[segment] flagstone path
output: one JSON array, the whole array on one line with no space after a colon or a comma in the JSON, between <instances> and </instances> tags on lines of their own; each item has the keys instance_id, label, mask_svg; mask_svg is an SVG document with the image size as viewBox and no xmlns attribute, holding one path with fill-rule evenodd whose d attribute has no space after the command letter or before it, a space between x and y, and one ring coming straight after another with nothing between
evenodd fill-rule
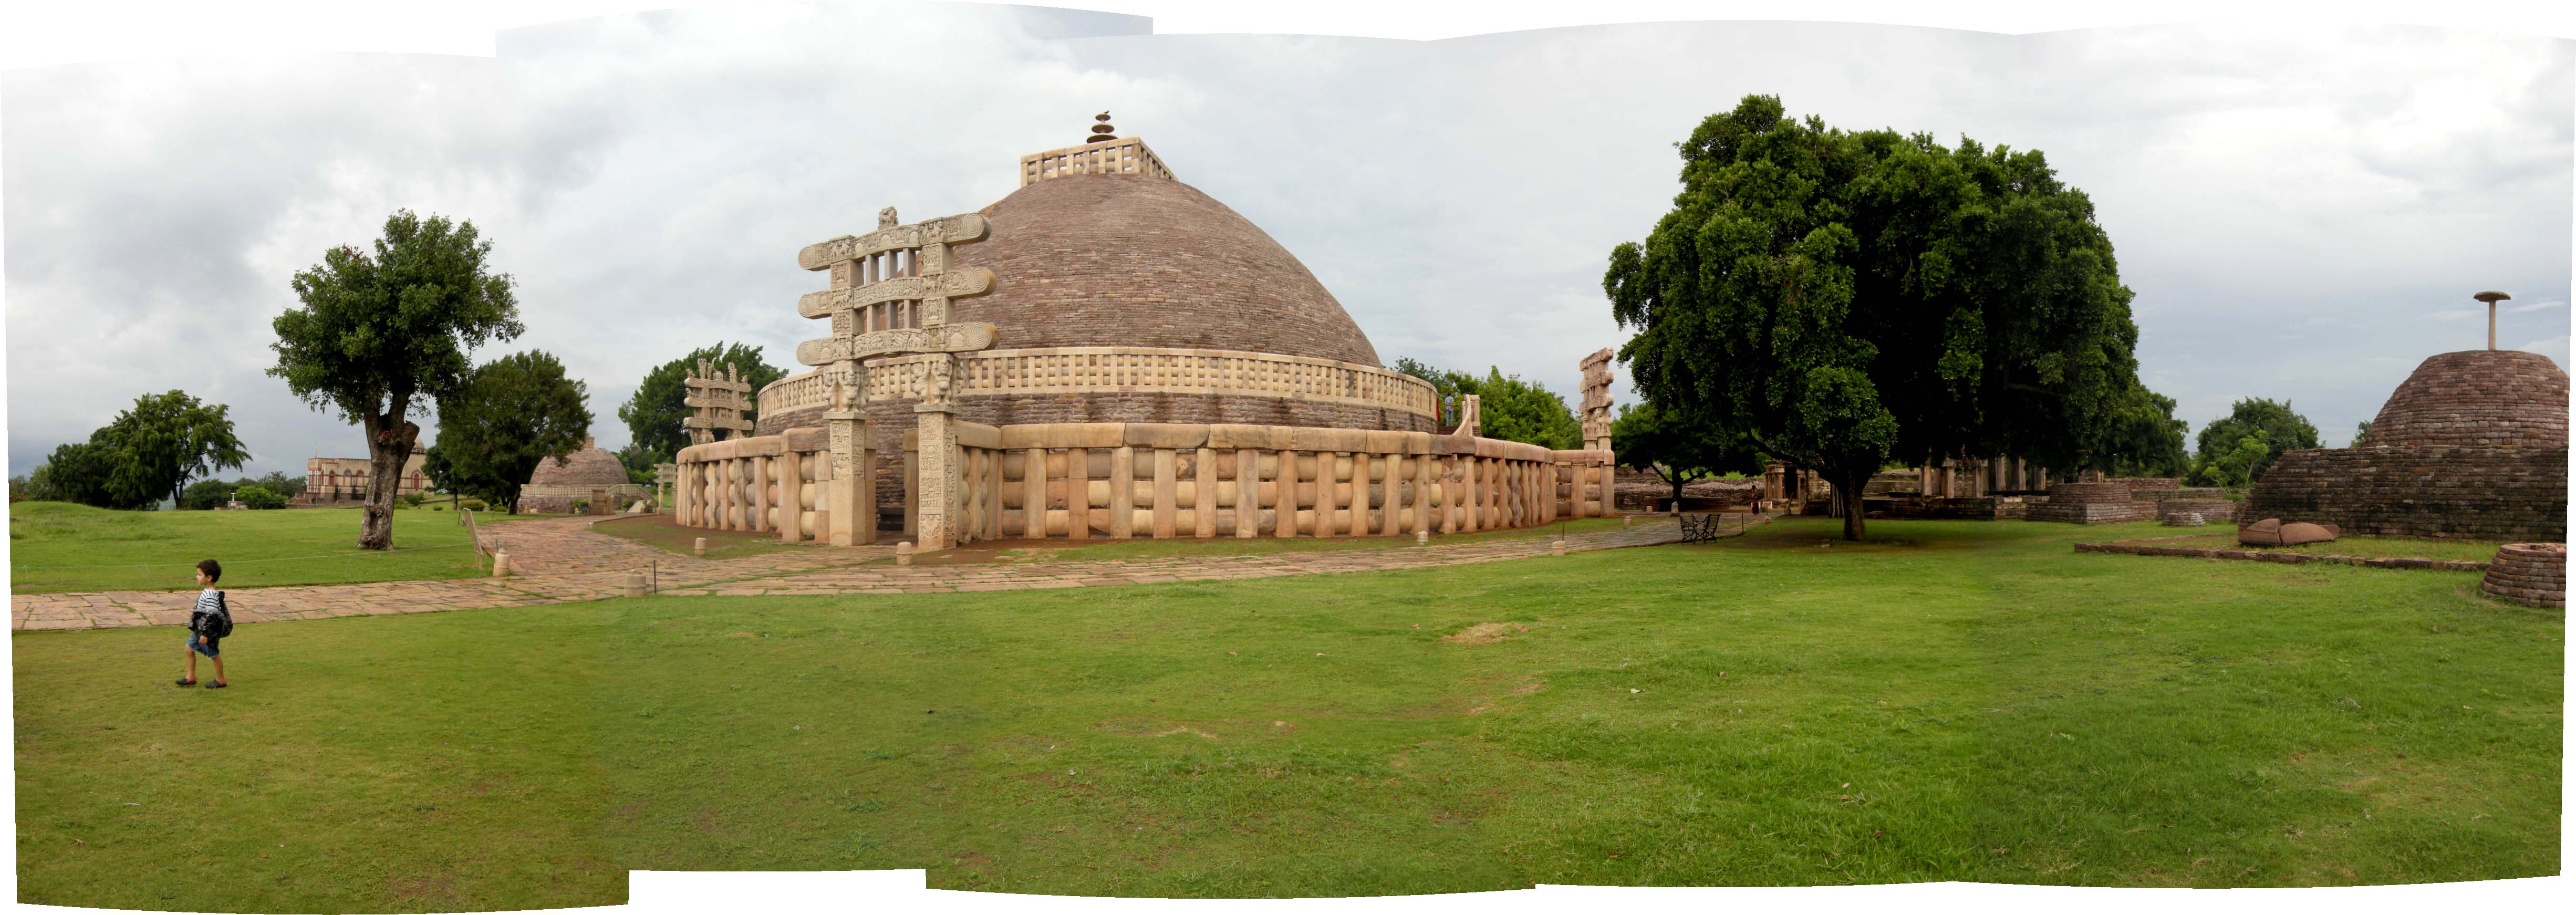
<instances>
[{"instance_id":1,"label":"flagstone path","mask_svg":"<svg viewBox=\"0 0 2576 915\"><path fill-rule=\"evenodd\" d=\"M1066 562L1037 561L900 567L878 561L892 556L892 546L802 548L722 560L680 556L587 530L585 518L511 522L485 528L483 538L500 537L516 573L512 577L237 589L226 594L239 623L550 604L618 597L628 570L658 575L659 593L669 595L814 595L924 593L1042 589L1243 579L1437 567L1547 556L1550 538L1541 536L1289 553ZM184 625L196 591L111 592L12 595L12 631ZM1677 525L1658 517L1631 527L1568 535L1569 553L1679 542Z\"/></svg>"}]
</instances>

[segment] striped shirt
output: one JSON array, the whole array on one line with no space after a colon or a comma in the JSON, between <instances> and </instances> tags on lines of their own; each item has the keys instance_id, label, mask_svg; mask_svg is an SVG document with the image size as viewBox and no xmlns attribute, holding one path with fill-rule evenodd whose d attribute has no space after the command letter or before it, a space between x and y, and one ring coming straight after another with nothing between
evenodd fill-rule
<instances>
[{"instance_id":1,"label":"striped shirt","mask_svg":"<svg viewBox=\"0 0 2576 915\"><path fill-rule=\"evenodd\" d=\"M190 619L189 628L192 632L204 633L210 628L208 624L209 618L218 615L228 616L222 596L222 592L216 589L209 588L202 590L197 600Z\"/></svg>"}]
</instances>

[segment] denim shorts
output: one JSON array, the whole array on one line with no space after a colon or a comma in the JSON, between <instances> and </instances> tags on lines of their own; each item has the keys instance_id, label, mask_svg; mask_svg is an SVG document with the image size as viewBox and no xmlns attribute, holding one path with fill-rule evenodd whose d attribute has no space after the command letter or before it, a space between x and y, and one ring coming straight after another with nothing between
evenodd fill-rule
<instances>
[{"instance_id":1,"label":"denim shorts","mask_svg":"<svg viewBox=\"0 0 2576 915\"><path fill-rule=\"evenodd\" d=\"M187 648L209 658L219 657L219 646L220 638L206 638L196 633L191 633L187 643Z\"/></svg>"}]
</instances>

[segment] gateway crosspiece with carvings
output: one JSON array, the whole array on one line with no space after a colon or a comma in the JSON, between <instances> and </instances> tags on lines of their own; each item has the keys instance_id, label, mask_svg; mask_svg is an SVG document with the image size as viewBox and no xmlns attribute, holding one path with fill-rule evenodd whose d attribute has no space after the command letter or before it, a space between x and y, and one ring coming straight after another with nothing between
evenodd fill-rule
<instances>
[{"instance_id":1,"label":"gateway crosspiece with carvings","mask_svg":"<svg viewBox=\"0 0 2576 915\"><path fill-rule=\"evenodd\" d=\"M834 477L855 484L836 488L833 517L833 543L865 542L859 530L844 530L844 517L856 520L862 503L873 516L873 477L863 461L867 438L861 400L867 378L864 360L882 356L934 354L919 392L915 478L919 483L914 529L918 550L940 550L954 546L959 536L951 510L964 485L951 454L955 449L956 353L990 349L997 341L997 327L988 323L950 323L949 300L991 292L996 278L989 269L952 263L950 246L983 240L990 229L981 215L962 214L901 226L892 207L880 211L879 230L862 236L845 236L805 247L798 258L805 270L832 270L834 288L800 297L798 312L808 318L830 318L834 336L801 342L796 350L799 363L830 369L833 407L829 413Z\"/></svg>"},{"instance_id":2,"label":"gateway crosspiece with carvings","mask_svg":"<svg viewBox=\"0 0 2576 915\"><path fill-rule=\"evenodd\" d=\"M695 415L682 419L693 445L704 444L724 438L737 438L749 434L754 427L753 421L742 418L743 411L749 407L745 397L751 386L742 380L738 368L728 365L719 370L712 361L701 359L695 373L684 380L687 391L684 404L695 411Z\"/></svg>"}]
</instances>

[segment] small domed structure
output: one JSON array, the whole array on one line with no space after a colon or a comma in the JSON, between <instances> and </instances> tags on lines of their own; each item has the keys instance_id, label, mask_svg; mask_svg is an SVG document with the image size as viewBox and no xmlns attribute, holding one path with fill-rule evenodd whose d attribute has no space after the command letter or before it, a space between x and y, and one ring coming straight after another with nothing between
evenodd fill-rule
<instances>
[{"instance_id":1,"label":"small domed structure","mask_svg":"<svg viewBox=\"0 0 2576 915\"><path fill-rule=\"evenodd\" d=\"M562 458L540 460L521 490L518 509L525 512L546 513L567 513L573 511L572 502L590 500L594 493L603 492L612 500L643 498L645 487L631 483L623 464L614 453L596 446L594 437L585 437L582 448Z\"/></svg>"},{"instance_id":2,"label":"small domed structure","mask_svg":"<svg viewBox=\"0 0 2576 915\"><path fill-rule=\"evenodd\" d=\"M585 437L582 448L563 458L541 460L528 481L527 485L567 485L610 486L628 483L628 477L622 464L613 453L595 445L595 438Z\"/></svg>"},{"instance_id":3,"label":"small domed structure","mask_svg":"<svg viewBox=\"0 0 2576 915\"><path fill-rule=\"evenodd\" d=\"M2371 425L2366 444L2376 446L2564 447L2568 440L2569 376L2545 356L2527 352L2498 350L2474 350L2439 354L2425 360L2386 402Z\"/></svg>"},{"instance_id":4,"label":"small domed structure","mask_svg":"<svg viewBox=\"0 0 2576 915\"><path fill-rule=\"evenodd\" d=\"M2387 400L2364 438L2349 449L2289 449L2277 460L2251 490L2238 520L2267 518L2333 524L2351 532L2388 536L2484 539L2563 538L2566 533L2569 377L2548 358L2523 351L2474 350L2438 354L2425 360Z\"/></svg>"}]
</instances>

